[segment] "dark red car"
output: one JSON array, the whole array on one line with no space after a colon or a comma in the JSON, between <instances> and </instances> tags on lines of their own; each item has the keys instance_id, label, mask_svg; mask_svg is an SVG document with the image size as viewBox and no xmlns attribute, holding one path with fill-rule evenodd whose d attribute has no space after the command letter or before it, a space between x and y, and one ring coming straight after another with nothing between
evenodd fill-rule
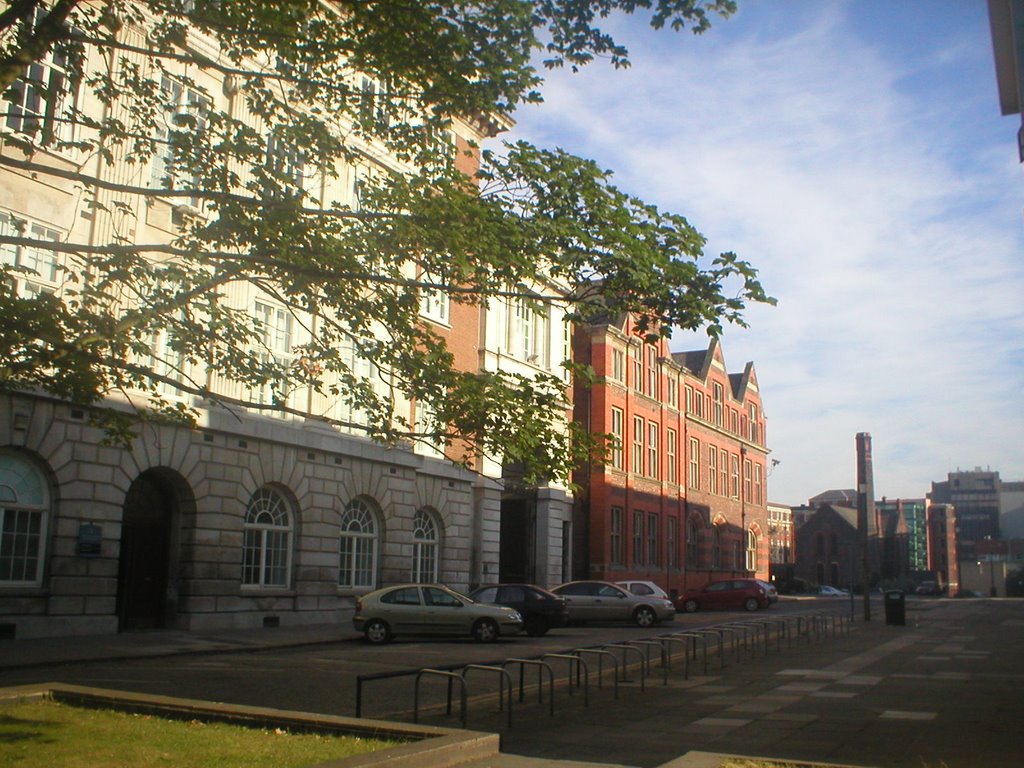
<instances>
[{"instance_id":1,"label":"dark red car","mask_svg":"<svg viewBox=\"0 0 1024 768\"><path fill-rule=\"evenodd\" d=\"M743 609L750 611L769 607L770 601L767 592L755 579L730 579L711 583L700 589L690 590L676 600L677 610L693 613L699 609Z\"/></svg>"}]
</instances>

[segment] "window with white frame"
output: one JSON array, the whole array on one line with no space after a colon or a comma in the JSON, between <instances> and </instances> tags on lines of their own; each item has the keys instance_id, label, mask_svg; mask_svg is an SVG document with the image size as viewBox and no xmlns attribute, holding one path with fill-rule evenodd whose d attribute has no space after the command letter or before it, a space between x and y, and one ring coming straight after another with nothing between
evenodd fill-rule
<instances>
[{"instance_id":1,"label":"window with white frame","mask_svg":"<svg viewBox=\"0 0 1024 768\"><path fill-rule=\"evenodd\" d=\"M692 387L687 384L684 388L685 403L684 404L686 413L693 413L693 405L694 391Z\"/></svg>"},{"instance_id":2,"label":"window with white frame","mask_svg":"<svg viewBox=\"0 0 1024 768\"><path fill-rule=\"evenodd\" d=\"M724 423L724 389L720 382L713 382L713 389L714 424L721 428Z\"/></svg>"},{"instance_id":3,"label":"window with white frame","mask_svg":"<svg viewBox=\"0 0 1024 768\"><path fill-rule=\"evenodd\" d=\"M520 296L512 301L508 343L507 347L511 353L523 360L545 368L549 363L550 309L546 303L534 297Z\"/></svg>"},{"instance_id":4,"label":"window with white frame","mask_svg":"<svg viewBox=\"0 0 1024 768\"><path fill-rule=\"evenodd\" d=\"M650 398L658 399L658 372L657 349L649 344L646 348L646 383L645 392Z\"/></svg>"},{"instance_id":5,"label":"window with white frame","mask_svg":"<svg viewBox=\"0 0 1024 768\"><path fill-rule=\"evenodd\" d=\"M674 376L669 376L666 381L667 393L667 402L669 406L674 409L678 409L678 379Z\"/></svg>"},{"instance_id":6,"label":"window with white frame","mask_svg":"<svg viewBox=\"0 0 1024 768\"><path fill-rule=\"evenodd\" d=\"M363 74L360 79L359 95L361 99L360 108L360 117L365 122L367 127L377 132L386 130L389 125L389 115L387 107L388 96L386 87L379 80Z\"/></svg>"},{"instance_id":7,"label":"window with white frame","mask_svg":"<svg viewBox=\"0 0 1024 768\"><path fill-rule=\"evenodd\" d=\"M440 324L449 325L450 300L449 295L441 287L419 286L419 312L420 316ZM434 283L435 279L427 272L419 279L425 283Z\"/></svg>"},{"instance_id":8,"label":"window with white frame","mask_svg":"<svg viewBox=\"0 0 1024 768\"><path fill-rule=\"evenodd\" d=\"M694 415L698 418L703 420L705 412L704 407L704 394L699 391L694 391Z\"/></svg>"},{"instance_id":9,"label":"window with white frame","mask_svg":"<svg viewBox=\"0 0 1024 768\"><path fill-rule=\"evenodd\" d=\"M287 502L281 494L272 488L264 487L255 492L247 507L243 527L243 560L242 585L247 586L269 588L284 588L288 586L291 561L292 516Z\"/></svg>"},{"instance_id":10,"label":"window with white frame","mask_svg":"<svg viewBox=\"0 0 1024 768\"><path fill-rule=\"evenodd\" d=\"M631 362L632 376L631 387L637 391L642 391L643 387L643 368L642 351L641 347L635 345L630 347L629 353Z\"/></svg>"},{"instance_id":11,"label":"window with white frame","mask_svg":"<svg viewBox=\"0 0 1024 768\"><path fill-rule=\"evenodd\" d=\"M201 176L203 147L211 103L209 97L197 90L165 74L161 81L161 93L164 115L163 123L155 125L154 136L157 145L155 153L151 160L151 185L158 194L161 189L201 190L203 186ZM187 205L196 215L201 211L202 203L201 194L183 198L174 198L177 205Z\"/></svg>"},{"instance_id":12,"label":"window with white frame","mask_svg":"<svg viewBox=\"0 0 1024 768\"><path fill-rule=\"evenodd\" d=\"M18 273L15 277L18 296L28 298L44 294L54 294L58 292L63 281L63 276L57 252L38 245L19 245L0 243L0 264L20 267L32 273ZM41 242L60 242L62 235L59 231L40 223L18 218L6 212L0 212L0 234L13 238L22 237Z\"/></svg>"},{"instance_id":13,"label":"window with white frame","mask_svg":"<svg viewBox=\"0 0 1024 768\"><path fill-rule=\"evenodd\" d=\"M0 456L0 586L35 586L41 583L50 511L50 497L46 480L41 471L26 458L11 451L1 451Z\"/></svg>"},{"instance_id":14,"label":"window with white frame","mask_svg":"<svg viewBox=\"0 0 1024 768\"><path fill-rule=\"evenodd\" d=\"M760 505L763 503L762 469L760 464L755 463L753 466L754 476L754 486L753 503Z\"/></svg>"},{"instance_id":15,"label":"window with white frame","mask_svg":"<svg viewBox=\"0 0 1024 768\"><path fill-rule=\"evenodd\" d=\"M624 413L622 409L615 407L611 407L611 429L612 443L610 447L610 456L611 466L616 469L623 470L624 422Z\"/></svg>"},{"instance_id":16,"label":"window with white frame","mask_svg":"<svg viewBox=\"0 0 1024 768\"><path fill-rule=\"evenodd\" d=\"M631 463L630 471L641 476L644 472L644 435L645 423L642 417L634 416L633 421L632 465Z\"/></svg>"},{"instance_id":17,"label":"window with white frame","mask_svg":"<svg viewBox=\"0 0 1024 768\"><path fill-rule=\"evenodd\" d=\"M29 65L22 75L0 97L3 103L0 109L5 115L5 127L15 132L29 136L43 146L72 140L78 93L78 88L73 79L67 51L58 45L39 60Z\"/></svg>"},{"instance_id":18,"label":"window with white frame","mask_svg":"<svg viewBox=\"0 0 1024 768\"><path fill-rule=\"evenodd\" d=\"M412 581L416 583L432 583L438 581L439 563L439 527L434 515L429 510L422 509L415 511L413 526Z\"/></svg>"},{"instance_id":19,"label":"window with white frame","mask_svg":"<svg viewBox=\"0 0 1024 768\"><path fill-rule=\"evenodd\" d=\"M366 499L356 498L347 503L341 517L339 544L339 568L338 583L340 587L361 590L370 590L376 587L380 539L380 534L376 513Z\"/></svg>"},{"instance_id":20,"label":"window with white frame","mask_svg":"<svg viewBox=\"0 0 1024 768\"><path fill-rule=\"evenodd\" d=\"M718 494L718 472L717 461L718 451L713 445L709 445L707 450L708 460L708 485L707 489L709 493Z\"/></svg>"},{"instance_id":21,"label":"window with white frame","mask_svg":"<svg viewBox=\"0 0 1024 768\"><path fill-rule=\"evenodd\" d=\"M760 443L759 437L758 408L756 404L751 404L749 407L749 438L752 443Z\"/></svg>"},{"instance_id":22,"label":"window with white frame","mask_svg":"<svg viewBox=\"0 0 1024 768\"><path fill-rule=\"evenodd\" d=\"M756 572L757 568L757 537L753 530L748 530L746 533L745 568L747 572Z\"/></svg>"},{"instance_id":23,"label":"window with white frame","mask_svg":"<svg viewBox=\"0 0 1024 768\"><path fill-rule=\"evenodd\" d=\"M700 444L698 438L690 438L689 443L688 482L688 486L695 489L700 489L700 474L699 470L700 452Z\"/></svg>"},{"instance_id":24,"label":"window with white frame","mask_svg":"<svg viewBox=\"0 0 1024 768\"><path fill-rule=\"evenodd\" d=\"M256 300L254 304L254 315L261 341L257 354L261 363L272 366L276 369L275 375L256 391L256 401L262 405L286 405L288 400L287 383L285 379L285 372L293 357L294 340L293 335L294 319L290 312L279 306Z\"/></svg>"},{"instance_id":25,"label":"window with white frame","mask_svg":"<svg viewBox=\"0 0 1024 768\"><path fill-rule=\"evenodd\" d=\"M647 455L647 475L653 478L659 477L659 425L651 420L648 424Z\"/></svg>"},{"instance_id":26,"label":"window with white frame","mask_svg":"<svg viewBox=\"0 0 1024 768\"><path fill-rule=\"evenodd\" d=\"M671 569L678 569L679 565L678 556L678 519L674 517L668 517L666 520L666 565Z\"/></svg>"},{"instance_id":27,"label":"window with white frame","mask_svg":"<svg viewBox=\"0 0 1024 768\"><path fill-rule=\"evenodd\" d=\"M657 566L660 564L659 539L659 522L657 513L649 513L647 517L647 528L646 532L647 540L647 555L646 564L650 566Z\"/></svg>"},{"instance_id":28,"label":"window with white frame","mask_svg":"<svg viewBox=\"0 0 1024 768\"><path fill-rule=\"evenodd\" d=\"M743 497L745 501L750 502L753 500L752 493L752 467L750 459L744 459L743 463L744 481Z\"/></svg>"},{"instance_id":29,"label":"window with white frame","mask_svg":"<svg viewBox=\"0 0 1024 768\"><path fill-rule=\"evenodd\" d=\"M735 499L740 499L739 457L738 454L731 454L731 491L730 496Z\"/></svg>"},{"instance_id":30,"label":"window with white frame","mask_svg":"<svg viewBox=\"0 0 1024 768\"><path fill-rule=\"evenodd\" d=\"M623 508L614 506L610 508L609 531L610 564L619 565L623 564Z\"/></svg>"},{"instance_id":31,"label":"window with white frame","mask_svg":"<svg viewBox=\"0 0 1024 768\"><path fill-rule=\"evenodd\" d=\"M416 442L415 449L417 453L437 458L444 458L444 451L446 443L444 435L437 433L442 429L442 425L438 424L435 414L435 410L422 400L417 400L415 407L415 429L420 438Z\"/></svg>"},{"instance_id":32,"label":"window with white frame","mask_svg":"<svg viewBox=\"0 0 1024 768\"><path fill-rule=\"evenodd\" d=\"M610 378L614 381L625 385L625 352L622 348L613 347L611 351L611 374Z\"/></svg>"},{"instance_id":33,"label":"window with white frame","mask_svg":"<svg viewBox=\"0 0 1024 768\"><path fill-rule=\"evenodd\" d=\"M333 409L333 417L337 420L342 431L357 434L365 434L365 430L359 428L368 426L369 418L367 411L358 402L353 400L351 388L342 387L343 391L335 402ZM377 369L371 360L359 350L355 340L350 336L346 336L340 343L338 351L340 360L348 369L355 380L360 383L365 382L373 386L377 379Z\"/></svg>"},{"instance_id":34,"label":"window with white frame","mask_svg":"<svg viewBox=\"0 0 1024 768\"><path fill-rule=\"evenodd\" d=\"M666 458L667 468L666 479L669 483L676 484L678 479L677 433L675 429L668 428L666 434Z\"/></svg>"},{"instance_id":35,"label":"window with white frame","mask_svg":"<svg viewBox=\"0 0 1024 768\"><path fill-rule=\"evenodd\" d=\"M268 191L271 197L283 196L288 197L296 196L302 190L305 179L305 155L286 139L280 130L270 131L267 137L266 150L266 169L274 178L277 184Z\"/></svg>"},{"instance_id":36,"label":"window with white frame","mask_svg":"<svg viewBox=\"0 0 1024 768\"><path fill-rule=\"evenodd\" d=\"M724 496L729 496L728 475L728 452L724 449L719 451L719 493Z\"/></svg>"},{"instance_id":37,"label":"window with white frame","mask_svg":"<svg viewBox=\"0 0 1024 768\"><path fill-rule=\"evenodd\" d=\"M633 514L633 529L632 533L633 543L633 566L644 564L644 538L643 534L644 522L644 512L637 510Z\"/></svg>"}]
</instances>

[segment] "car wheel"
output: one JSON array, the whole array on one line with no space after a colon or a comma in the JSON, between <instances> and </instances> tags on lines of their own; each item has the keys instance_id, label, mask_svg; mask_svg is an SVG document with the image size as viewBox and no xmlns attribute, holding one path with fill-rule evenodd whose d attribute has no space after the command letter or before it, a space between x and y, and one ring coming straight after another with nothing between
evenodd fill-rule
<instances>
[{"instance_id":1,"label":"car wheel","mask_svg":"<svg viewBox=\"0 0 1024 768\"><path fill-rule=\"evenodd\" d=\"M391 633L390 628L387 623L381 620L375 619L368 622L365 627L364 632L365 637L368 642L375 645L384 644L390 641L391 637Z\"/></svg>"},{"instance_id":2,"label":"car wheel","mask_svg":"<svg viewBox=\"0 0 1024 768\"><path fill-rule=\"evenodd\" d=\"M652 626L656 623L657 618L653 609L646 606L640 606L635 611L633 617L635 623L642 628L646 628Z\"/></svg>"},{"instance_id":3,"label":"car wheel","mask_svg":"<svg viewBox=\"0 0 1024 768\"><path fill-rule=\"evenodd\" d=\"M528 635L532 637L542 637L547 633L549 628L546 620L543 616L537 615L531 615L526 618L524 624L525 630Z\"/></svg>"},{"instance_id":4,"label":"car wheel","mask_svg":"<svg viewBox=\"0 0 1024 768\"><path fill-rule=\"evenodd\" d=\"M499 637L499 629L497 623L490 619L485 618L479 620L473 625L472 634L476 641L481 642L494 642Z\"/></svg>"},{"instance_id":5,"label":"car wheel","mask_svg":"<svg viewBox=\"0 0 1024 768\"><path fill-rule=\"evenodd\" d=\"M759 606L757 598L749 597L744 601L744 607L748 612L752 612L757 610Z\"/></svg>"},{"instance_id":6,"label":"car wheel","mask_svg":"<svg viewBox=\"0 0 1024 768\"><path fill-rule=\"evenodd\" d=\"M688 613L692 613L697 611L698 607L697 601L693 599L689 599L684 602L683 609Z\"/></svg>"}]
</instances>

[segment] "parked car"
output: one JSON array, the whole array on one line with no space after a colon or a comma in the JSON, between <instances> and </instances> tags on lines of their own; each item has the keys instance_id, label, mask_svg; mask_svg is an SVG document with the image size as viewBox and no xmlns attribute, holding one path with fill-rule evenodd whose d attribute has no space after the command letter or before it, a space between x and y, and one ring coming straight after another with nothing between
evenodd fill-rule
<instances>
[{"instance_id":1,"label":"parked car","mask_svg":"<svg viewBox=\"0 0 1024 768\"><path fill-rule=\"evenodd\" d=\"M469 594L477 602L507 606L516 610L523 616L524 629L528 635L536 637L545 635L550 629L565 626L570 618L565 598L537 586L526 584L500 584L480 587Z\"/></svg>"},{"instance_id":2,"label":"parked car","mask_svg":"<svg viewBox=\"0 0 1024 768\"><path fill-rule=\"evenodd\" d=\"M470 635L480 642L492 642L502 634L515 634L522 630L523 623L522 616L513 608L480 603L445 586L433 584L404 584L376 590L357 599L353 623L355 630L364 634L367 641L374 644L386 643L399 634L429 634Z\"/></svg>"},{"instance_id":3,"label":"parked car","mask_svg":"<svg viewBox=\"0 0 1024 768\"><path fill-rule=\"evenodd\" d=\"M779 598L778 591L774 585L759 579L754 579L766 592L770 604L777 602Z\"/></svg>"},{"instance_id":4,"label":"parked car","mask_svg":"<svg viewBox=\"0 0 1024 768\"><path fill-rule=\"evenodd\" d=\"M553 592L564 597L568 606L570 621L575 622L598 621L631 621L642 627L649 627L659 622L673 620L677 610L669 599L650 596L635 595L617 584L603 581L574 581L553 588Z\"/></svg>"},{"instance_id":5,"label":"parked car","mask_svg":"<svg viewBox=\"0 0 1024 768\"><path fill-rule=\"evenodd\" d=\"M936 581L922 581L915 589L915 595L935 596L943 594L943 590Z\"/></svg>"},{"instance_id":6,"label":"parked car","mask_svg":"<svg viewBox=\"0 0 1024 768\"><path fill-rule=\"evenodd\" d=\"M689 590L677 600L676 605L683 610L691 613L701 609L728 608L737 609L741 608L750 611L768 607L770 603L766 590L754 579L732 579L713 582L700 589Z\"/></svg>"},{"instance_id":7,"label":"parked car","mask_svg":"<svg viewBox=\"0 0 1024 768\"><path fill-rule=\"evenodd\" d=\"M842 589L827 585L820 585L817 592L818 596L833 597L849 596L849 590Z\"/></svg>"},{"instance_id":8,"label":"parked car","mask_svg":"<svg viewBox=\"0 0 1024 768\"><path fill-rule=\"evenodd\" d=\"M670 596L658 585L654 581L640 580L624 580L615 582L616 584L625 588L633 594L643 596L651 596L666 599Z\"/></svg>"}]
</instances>

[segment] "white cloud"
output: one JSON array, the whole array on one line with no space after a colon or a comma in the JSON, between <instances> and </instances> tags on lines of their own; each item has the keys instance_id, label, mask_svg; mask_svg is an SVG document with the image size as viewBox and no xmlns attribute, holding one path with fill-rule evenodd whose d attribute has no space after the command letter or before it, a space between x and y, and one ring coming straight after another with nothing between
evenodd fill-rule
<instances>
[{"instance_id":1,"label":"white cloud","mask_svg":"<svg viewBox=\"0 0 1024 768\"><path fill-rule=\"evenodd\" d=\"M795 504L829 487L851 487L855 479L854 434L868 430L874 437L876 490L880 496L919 496L957 467L992 466L1009 479L1024 479L1024 413L1017 401L1024 383L1024 266L1021 225L1024 176L1015 165L1012 120L993 132L996 93L986 26L955 31L935 42L892 37L853 34L849 5L772 4L772 9L754 3L748 15L716 27L703 38L661 39L626 26L635 66L624 72L596 65L576 76L556 72L544 90L546 105L517 114L518 133L540 145L559 145L614 169L620 186L668 209L683 212L709 239L709 252L733 249L756 265L778 308L750 310L751 330L728 329L722 343L732 372L754 359L764 394L772 454L782 462L771 477L771 498ZM688 348L707 343L697 335Z\"/></svg>"}]
</instances>

